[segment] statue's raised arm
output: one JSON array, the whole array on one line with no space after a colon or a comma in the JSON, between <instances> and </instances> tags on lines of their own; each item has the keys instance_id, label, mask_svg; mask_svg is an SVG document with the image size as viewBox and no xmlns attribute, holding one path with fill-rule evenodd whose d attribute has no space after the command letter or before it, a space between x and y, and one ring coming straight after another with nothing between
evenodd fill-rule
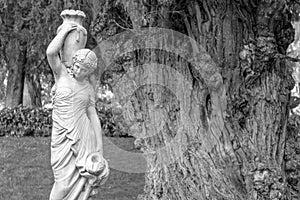
<instances>
[{"instance_id":1,"label":"statue's raised arm","mask_svg":"<svg viewBox=\"0 0 300 200\"><path fill-rule=\"evenodd\" d=\"M62 72L64 65L63 67L63 63L59 55L62 49L66 38L69 33L77 28L77 25L73 23L67 23L69 24L65 24L61 30L51 42L48 47L46 52L47 56L47 59L52 70L56 78L60 76Z\"/></svg>"},{"instance_id":2,"label":"statue's raised arm","mask_svg":"<svg viewBox=\"0 0 300 200\"><path fill-rule=\"evenodd\" d=\"M86 16L82 11L78 10L63 10L60 15L63 19L63 23L58 27L56 37L52 40L47 49L47 55L48 61L56 77L61 71L62 67L70 68L72 64L72 60L73 56L77 50L82 49L85 47L87 40L87 33L86 29L82 25L83 21ZM65 65L61 65L62 62Z\"/></svg>"}]
</instances>

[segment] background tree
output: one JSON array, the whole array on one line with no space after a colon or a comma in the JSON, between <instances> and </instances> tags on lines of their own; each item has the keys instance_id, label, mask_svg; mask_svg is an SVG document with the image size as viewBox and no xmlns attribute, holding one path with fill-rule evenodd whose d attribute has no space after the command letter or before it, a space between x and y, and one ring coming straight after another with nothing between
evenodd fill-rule
<instances>
[{"instance_id":1,"label":"background tree","mask_svg":"<svg viewBox=\"0 0 300 200\"><path fill-rule=\"evenodd\" d=\"M216 1L202 0L182 1L178 0L108 1L93 2L99 9L93 24L94 36L100 44L105 38L129 29L139 29L145 27L161 27L179 31L194 39L206 49L196 63L189 63L184 59L170 52L148 49L137 50L118 59L103 73L102 82L110 84L116 96L123 96L122 91L129 93L128 85L141 85L141 81L152 75L177 89L176 94L161 86L145 85L135 89L126 104L123 103L124 113L131 122L131 133L135 134L147 158L148 166L146 177L145 193L141 199L253 199L297 199L297 196L290 195L284 172L284 155L289 109L290 91L294 85L291 69L286 64L286 51L294 36L294 30L291 24L290 6L296 1L250 1L220 0ZM181 82L174 79L174 74L168 68L150 71L150 63L158 63L170 66L192 83L191 87L184 87ZM166 160L173 161L166 166ZM124 75L132 74L125 79ZM181 108L179 104L186 105Z\"/></svg>"},{"instance_id":2,"label":"background tree","mask_svg":"<svg viewBox=\"0 0 300 200\"><path fill-rule=\"evenodd\" d=\"M0 108L1 106L4 107L4 103L3 103L5 99L5 93L6 87L5 82L7 69L6 71L6 64L4 60L2 59L1 58L1 62L0 66L1 64L0 73L0 86L1 90L0 95Z\"/></svg>"},{"instance_id":3,"label":"background tree","mask_svg":"<svg viewBox=\"0 0 300 200\"><path fill-rule=\"evenodd\" d=\"M47 62L45 52L48 45L56 33L56 29L62 22L60 14L63 9L82 9L88 14L84 26L89 28L90 19L88 1L79 0L75 1L70 0L66 1L48 0L36 1L26 0L22 1L0 0L1 33L1 42L0 44L2 55L1 59L5 61L8 72L5 104L9 107L13 107L22 104L32 107L40 107L42 104L41 98L43 90L41 80L49 80L44 78L52 74L51 70ZM25 90L26 102L23 102L23 98L24 84L26 84ZM89 36L89 45L93 44L93 40ZM53 85L53 80L50 79L50 85Z\"/></svg>"},{"instance_id":4,"label":"background tree","mask_svg":"<svg viewBox=\"0 0 300 200\"><path fill-rule=\"evenodd\" d=\"M25 76L31 102L28 103L33 106L41 106L41 90L39 76L42 73L49 73L50 70L46 64L45 51L50 39L54 34L59 22L59 11L57 8L59 4L54 1L32 1L28 0L22 1L1 0L0 2L1 6L0 14L1 18L1 48L3 59L5 60L8 72L5 104L9 107L13 107L23 103L23 95Z\"/></svg>"}]
</instances>

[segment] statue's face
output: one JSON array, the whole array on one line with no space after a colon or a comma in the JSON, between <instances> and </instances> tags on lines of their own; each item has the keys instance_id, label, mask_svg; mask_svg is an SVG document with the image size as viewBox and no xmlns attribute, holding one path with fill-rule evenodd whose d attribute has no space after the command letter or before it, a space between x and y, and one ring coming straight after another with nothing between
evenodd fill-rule
<instances>
[{"instance_id":1,"label":"statue's face","mask_svg":"<svg viewBox=\"0 0 300 200\"><path fill-rule=\"evenodd\" d=\"M71 69L75 79L76 79L80 81L84 80L90 73L90 69L89 71L83 64L76 62L75 62L72 67L72 69Z\"/></svg>"}]
</instances>

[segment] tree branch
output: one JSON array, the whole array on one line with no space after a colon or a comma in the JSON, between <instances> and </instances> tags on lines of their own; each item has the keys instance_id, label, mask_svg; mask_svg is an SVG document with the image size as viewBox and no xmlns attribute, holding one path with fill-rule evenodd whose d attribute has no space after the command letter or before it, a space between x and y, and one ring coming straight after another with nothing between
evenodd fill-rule
<instances>
[{"instance_id":1,"label":"tree branch","mask_svg":"<svg viewBox=\"0 0 300 200\"><path fill-rule=\"evenodd\" d=\"M300 62L300 60L297 56L297 58L295 58L285 55L281 54L277 54L273 57L281 59L285 59L292 62Z\"/></svg>"}]
</instances>

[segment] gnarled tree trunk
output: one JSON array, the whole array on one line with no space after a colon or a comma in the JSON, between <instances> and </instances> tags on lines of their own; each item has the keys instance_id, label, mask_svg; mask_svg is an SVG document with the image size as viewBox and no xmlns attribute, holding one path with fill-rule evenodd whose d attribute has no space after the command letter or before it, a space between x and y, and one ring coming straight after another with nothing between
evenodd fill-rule
<instances>
[{"instance_id":1,"label":"gnarled tree trunk","mask_svg":"<svg viewBox=\"0 0 300 200\"><path fill-rule=\"evenodd\" d=\"M124 114L131 127L131 132L137 139L146 156L148 164L147 168L145 192L140 198L146 200L216 200L289 199L289 193L284 172L284 162L283 158L286 136L286 129L289 112L288 105L291 90L294 84L290 70L283 59L288 45L292 42L294 34L286 4L283 0L273 1L195 0L180 5L175 1L160 1L156 4L147 1L123 4L132 22L133 28L137 31L145 26L156 26L180 31L189 36L189 40L181 41L183 37L167 31L154 36L152 42L159 45L153 45L146 37L131 54L126 54L126 58L110 66L107 77L115 80L110 82L114 91L124 108ZM175 6L185 11L174 23L172 13ZM134 38L125 44L119 50L129 52L128 48L134 45ZM124 38L119 38L119 43L124 43ZM174 45L173 49L169 47L170 43Z\"/></svg>"}]
</instances>

